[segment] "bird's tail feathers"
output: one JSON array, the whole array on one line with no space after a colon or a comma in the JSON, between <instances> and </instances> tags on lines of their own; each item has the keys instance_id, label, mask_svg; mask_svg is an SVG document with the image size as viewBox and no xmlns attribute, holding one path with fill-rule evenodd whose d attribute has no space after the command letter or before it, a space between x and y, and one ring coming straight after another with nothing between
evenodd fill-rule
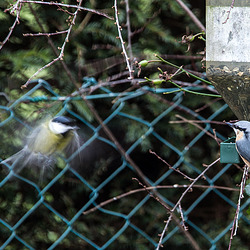
<instances>
[{"instance_id":1,"label":"bird's tail feathers","mask_svg":"<svg viewBox=\"0 0 250 250\"><path fill-rule=\"evenodd\" d=\"M1 162L1 164L7 167L11 175L16 174L17 174L22 170L27 167L44 172L45 169L51 169L55 163L55 160L53 156L48 156L40 153L34 152L32 152L26 145L24 148L15 154L11 156L5 160Z\"/></svg>"}]
</instances>

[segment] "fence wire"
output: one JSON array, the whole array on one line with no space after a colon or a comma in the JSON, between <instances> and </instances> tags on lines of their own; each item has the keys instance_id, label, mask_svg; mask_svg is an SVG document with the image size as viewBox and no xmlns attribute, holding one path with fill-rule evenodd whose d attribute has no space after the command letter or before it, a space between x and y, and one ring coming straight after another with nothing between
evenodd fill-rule
<instances>
[{"instance_id":1,"label":"fence wire","mask_svg":"<svg viewBox=\"0 0 250 250\"><path fill-rule=\"evenodd\" d=\"M128 182L132 182L133 187L142 188L136 181L130 179L134 177L138 177L133 168L119 151L116 144L104 135L101 125L92 120L82 116L72 106L73 101L81 101L81 97L77 95L66 97L60 96L47 81L39 80L31 82L36 85L25 94L10 105L0 106L1 112L5 118L0 124L2 134L14 123L16 129L20 126L30 129L30 124L16 113L20 109L24 108L23 104L60 102L62 106L57 115L66 115L74 118L89 132L79 150L67 158L62 155L57 160L63 162L64 167L59 167L42 183L19 173L14 180L10 179L8 173L2 171L0 184L1 200L0 228L1 234L0 239L1 249L65 249L69 247L73 249L126 249L133 249L133 243L140 249L153 249L157 247L159 240L159 236L169 215L166 210L145 191L141 191L129 204L125 204L126 197L112 200L107 206L97 206L102 202L122 194L121 190L125 193L130 191L131 187L122 186ZM118 88L103 87L84 96L90 102L108 100L116 100L107 109L107 113L102 116L105 124L112 130L117 130L121 137L126 137L126 132L121 133L117 127L117 120L121 121L128 126L140 125L141 130L134 132L134 140L126 144L126 153L136 160L142 171L144 170L136 156L139 147L144 147L146 154L150 148L160 155L162 154L144 142L150 137L154 144L165 148L171 159L172 169L161 164L161 175L156 177L147 172L147 179L151 186L170 185L173 191L160 191L161 197L169 206L173 207L183 191L179 186L191 184L188 180L181 178L179 183L173 183L173 175L178 175L173 169L180 169L195 176L201 173L204 168L188 153L200 141L208 140L207 132L214 133L213 128L209 122L202 124L203 129L198 131L194 137L184 145L168 139L168 124L166 123L166 133L160 133L158 129L160 122L169 117L177 108L201 121L216 119L228 109L226 104L220 106L208 117L203 117L183 104L185 94L178 92L170 95L171 99L168 103L164 104L159 99L159 105L163 106L162 112L149 119L136 115L127 108L128 103L138 102L139 98L151 94L157 96L179 89L171 88L158 88L146 86L125 91ZM231 163L217 166L217 170L203 179L199 184L212 187L201 189L182 208L183 215L188 231L196 241L198 238L202 249L216 249L221 240L229 239L229 232L232 225L237 202L237 191L234 200L231 192L226 193L215 186L223 178L224 174L232 168ZM93 143L95 152L100 149L95 147L94 142L98 142L114 150L118 156L110 170L107 162L105 168L101 170L96 166L90 166L93 170L88 172L74 167L72 159L80 152L88 152L82 155L83 166L89 152L89 148ZM176 224L172 222L161 243L167 247L175 242L177 249L192 249ZM216 223L216 218L210 223L211 210L208 204L214 204L211 199L221 200L221 209L228 207L227 211L231 211L223 227ZM241 205L240 224L250 225L246 213L250 200L246 198ZM55 191L60 184L66 194L68 189L71 193L66 197L78 197L76 204L70 200L58 201L64 197L56 195L61 191ZM98 84L92 77L84 80L83 89L94 87ZM157 207L159 214L148 215L143 208L148 207ZM194 217L204 210L207 221L198 222ZM115 190L114 180L121 179L121 189ZM198 90L200 82L196 80L197 87L187 87L187 89ZM102 176L98 181L91 178L98 174ZM216 137L225 141L225 137L217 133ZM160 162L155 156L153 168ZM200 210L199 205L205 203L206 209ZM79 193L74 194L75 184ZM89 160L87 165L91 165L95 161ZM61 204L67 205L67 208L60 208ZM26 199L26 195L32 196L31 200ZM9 154L14 153L9 146ZM41 95L41 90L47 94ZM126 242L129 237L132 242Z\"/></svg>"}]
</instances>

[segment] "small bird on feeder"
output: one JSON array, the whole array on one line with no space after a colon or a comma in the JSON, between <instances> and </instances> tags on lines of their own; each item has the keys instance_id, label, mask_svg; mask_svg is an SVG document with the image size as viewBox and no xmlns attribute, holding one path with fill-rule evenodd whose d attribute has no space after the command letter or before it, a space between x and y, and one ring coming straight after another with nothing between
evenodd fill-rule
<instances>
[{"instance_id":1,"label":"small bird on feeder","mask_svg":"<svg viewBox=\"0 0 250 250\"><path fill-rule=\"evenodd\" d=\"M240 156L249 169L250 165L250 122L246 121L238 121L240 122L233 123L227 122L226 124L233 128L235 132L236 136L236 148Z\"/></svg>"}]
</instances>

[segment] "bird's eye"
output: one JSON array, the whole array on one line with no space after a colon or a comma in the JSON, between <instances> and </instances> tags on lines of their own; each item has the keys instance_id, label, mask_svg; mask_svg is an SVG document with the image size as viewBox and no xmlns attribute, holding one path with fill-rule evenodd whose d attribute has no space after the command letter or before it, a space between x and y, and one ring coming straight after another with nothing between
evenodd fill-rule
<instances>
[{"instance_id":1,"label":"bird's eye","mask_svg":"<svg viewBox=\"0 0 250 250\"><path fill-rule=\"evenodd\" d=\"M239 130L244 132L248 129L245 128L239 127L236 128Z\"/></svg>"}]
</instances>

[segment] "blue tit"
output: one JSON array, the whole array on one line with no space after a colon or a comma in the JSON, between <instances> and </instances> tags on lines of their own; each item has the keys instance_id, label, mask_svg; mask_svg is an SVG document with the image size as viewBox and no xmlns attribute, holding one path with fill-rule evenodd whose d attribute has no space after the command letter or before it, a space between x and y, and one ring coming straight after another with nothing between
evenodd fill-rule
<instances>
[{"instance_id":1,"label":"blue tit","mask_svg":"<svg viewBox=\"0 0 250 250\"><path fill-rule=\"evenodd\" d=\"M44 122L34 129L27 138L26 144L23 149L18 152L2 162L2 163L6 165L6 162L14 173L18 173L20 171L25 167L37 167L43 169L47 167L52 167L55 163L55 154L58 152L64 152L66 148L74 144L74 146L79 144L79 139L78 135L76 131L78 127L74 125L74 120L68 117L63 116L59 116Z\"/></svg>"}]
</instances>

